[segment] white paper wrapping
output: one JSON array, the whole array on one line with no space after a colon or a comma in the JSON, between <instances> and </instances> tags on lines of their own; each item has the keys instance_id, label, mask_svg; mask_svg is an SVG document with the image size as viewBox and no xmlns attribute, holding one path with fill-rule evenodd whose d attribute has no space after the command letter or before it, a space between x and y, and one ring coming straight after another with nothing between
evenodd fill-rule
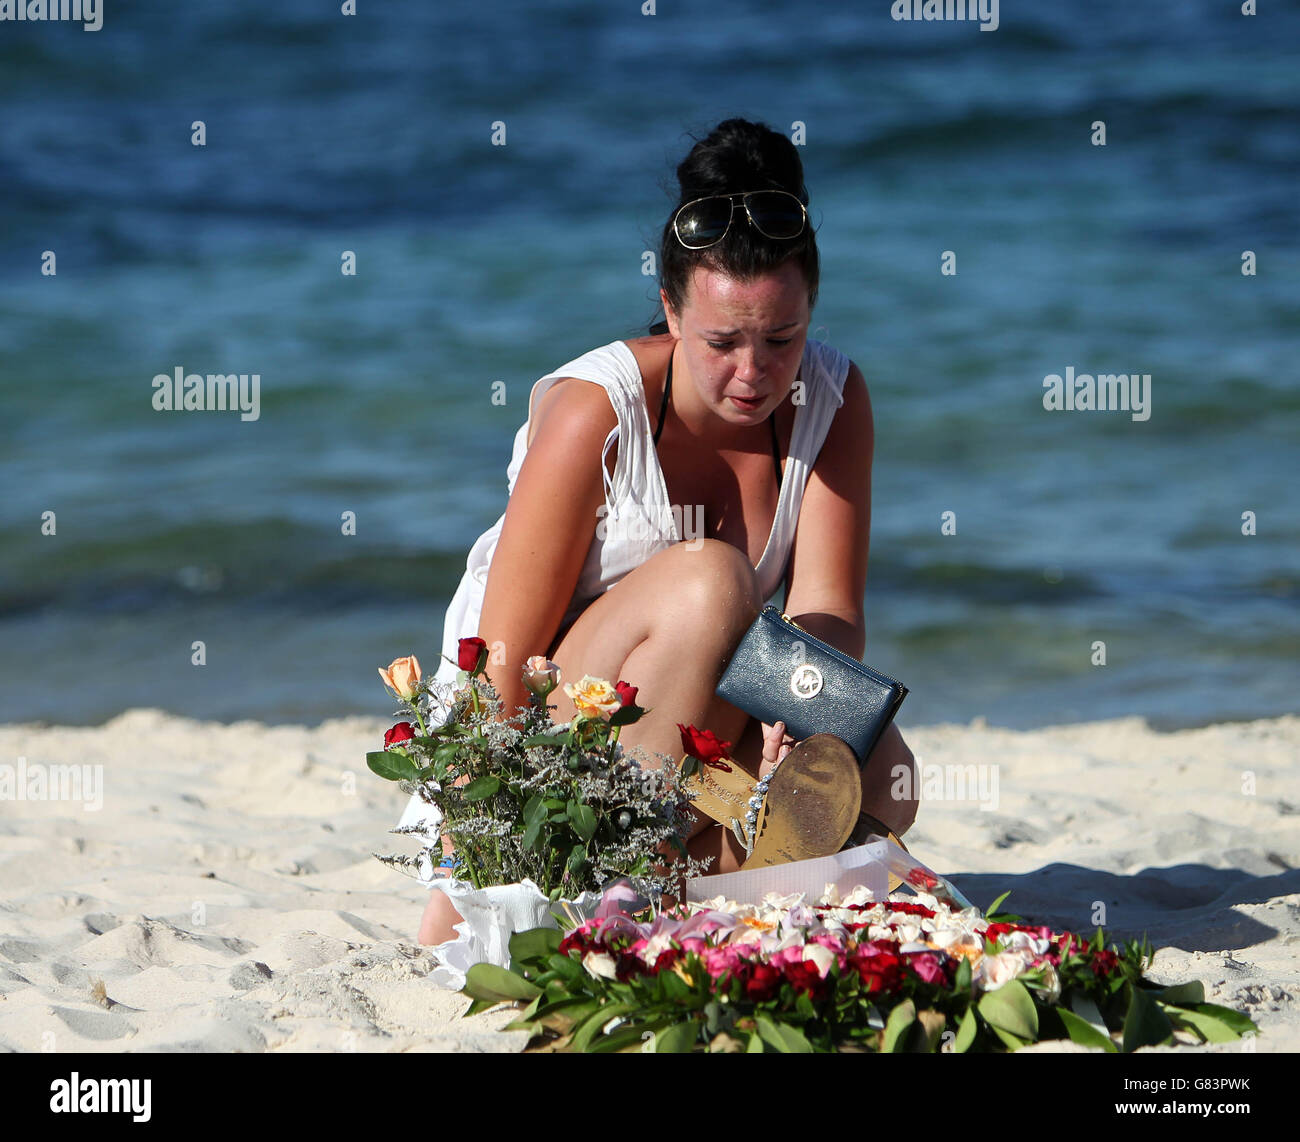
<instances>
[{"instance_id":1,"label":"white paper wrapping","mask_svg":"<svg viewBox=\"0 0 1300 1142\"><path fill-rule=\"evenodd\" d=\"M526 878L521 883L477 889L469 882L445 877L429 881L430 890L443 892L464 919L454 926L457 938L429 948L438 963L427 977L437 986L457 991L464 986L466 972L472 965L487 962L507 969L510 964L509 941L513 933L541 927L558 928L559 924L551 914L551 903L534 882ZM600 894L585 891L575 900L567 902L569 911L580 919L587 919L594 915L600 900Z\"/></svg>"},{"instance_id":2,"label":"white paper wrapping","mask_svg":"<svg viewBox=\"0 0 1300 1142\"><path fill-rule=\"evenodd\" d=\"M867 886L875 900L885 899L888 893L888 869L884 862L892 845L888 841L882 840L819 858L699 878L686 882L686 901L702 902L719 896L742 903L759 904L767 893L786 895L803 892L807 903L815 903L832 883L843 897L857 885Z\"/></svg>"}]
</instances>

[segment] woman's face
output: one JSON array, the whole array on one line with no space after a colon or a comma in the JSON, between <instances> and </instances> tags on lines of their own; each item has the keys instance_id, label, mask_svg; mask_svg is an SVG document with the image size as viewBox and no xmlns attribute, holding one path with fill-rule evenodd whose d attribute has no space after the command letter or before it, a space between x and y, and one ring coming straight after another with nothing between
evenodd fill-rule
<instances>
[{"instance_id":1,"label":"woman's face","mask_svg":"<svg viewBox=\"0 0 1300 1142\"><path fill-rule=\"evenodd\" d=\"M680 313L671 309L661 290L670 333L680 341L685 362L701 401L710 412L737 428L761 423L788 394L797 376L810 322L807 284L797 263L789 260L773 272L744 283L716 270L695 266ZM740 398L757 398L752 403Z\"/></svg>"}]
</instances>

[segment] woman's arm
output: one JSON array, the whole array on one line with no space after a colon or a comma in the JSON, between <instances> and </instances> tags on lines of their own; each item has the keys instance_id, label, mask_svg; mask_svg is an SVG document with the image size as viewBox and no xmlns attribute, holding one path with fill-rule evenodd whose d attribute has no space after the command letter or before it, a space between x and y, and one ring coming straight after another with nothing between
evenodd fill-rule
<instances>
[{"instance_id":1,"label":"woman's arm","mask_svg":"<svg viewBox=\"0 0 1300 1142\"><path fill-rule=\"evenodd\" d=\"M865 379L856 364L851 363L843 388L843 404L838 408L810 474L803 497L791 552L789 587L785 605L786 613L810 633L859 660L865 649L865 626L863 614L870 530L871 469L874 446L874 423Z\"/></svg>"},{"instance_id":2,"label":"woman's arm","mask_svg":"<svg viewBox=\"0 0 1300 1142\"><path fill-rule=\"evenodd\" d=\"M573 596L598 522L597 510L604 502L600 451L618 416L602 386L573 377L554 382L533 410L532 439L511 493L489 571L477 634L489 645L488 677L502 698L507 718L529 698L521 679L523 667L529 656L547 653Z\"/></svg>"}]
</instances>

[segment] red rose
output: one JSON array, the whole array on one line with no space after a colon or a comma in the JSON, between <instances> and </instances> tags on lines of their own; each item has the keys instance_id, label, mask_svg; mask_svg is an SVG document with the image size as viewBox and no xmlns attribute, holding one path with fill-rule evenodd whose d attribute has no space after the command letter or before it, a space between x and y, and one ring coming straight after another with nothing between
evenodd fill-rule
<instances>
[{"instance_id":1,"label":"red rose","mask_svg":"<svg viewBox=\"0 0 1300 1142\"><path fill-rule=\"evenodd\" d=\"M403 721L396 724L387 731L384 736L385 750L396 744L412 739L416 734L410 722Z\"/></svg>"},{"instance_id":2,"label":"red rose","mask_svg":"<svg viewBox=\"0 0 1300 1142\"><path fill-rule=\"evenodd\" d=\"M459 639L458 648L458 665L460 669L472 672L476 672L482 652L486 650L486 642L478 637L468 637Z\"/></svg>"},{"instance_id":3,"label":"red rose","mask_svg":"<svg viewBox=\"0 0 1300 1142\"><path fill-rule=\"evenodd\" d=\"M833 981L829 974L824 979L815 964L809 961L788 962L784 967L785 978L793 987L796 992L807 992L813 1000L823 999L828 994Z\"/></svg>"},{"instance_id":4,"label":"red rose","mask_svg":"<svg viewBox=\"0 0 1300 1142\"><path fill-rule=\"evenodd\" d=\"M747 998L756 1001L763 1001L771 998L778 992L782 979L781 972L771 965L763 963L755 963L744 986L744 991Z\"/></svg>"},{"instance_id":5,"label":"red rose","mask_svg":"<svg viewBox=\"0 0 1300 1142\"><path fill-rule=\"evenodd\" d=\"M632 686L623 681L619 681L614 685L623 706L634 705L639 687Z\"/></svg>"},{"instance_id":6,"label":"red rose","mask_svg":"<svg viewBox=\"0 0 1300 1142\"><path fill-rule=\"evenodd\" d=\"M879 950L883 942L861 944L849 957L850 966L857 971L864 989L869 992L883 991L888 992L893 990L904 980L900 955L891 951Z\"/></svg>"},{"instance_id":7,"label":"red rose","mask_svg":"<svg viewBox=\"0 0 1300 1142\"><path fill-rule=\"evenodd\" d=\"M996 941L1002 936L1016 930L1016 925L1008 922L998 922L988 924L983 935L987 940Z\"/></svg>"},{"instance_id":8,"label":"red rose","mask_svg":"<svg viewBox=\"0 0 1300 1142\"><path fill-rule=\"evenodd\" d=\"M671 970L673 966L683 958L683 954L680 949L670 947L659 954L652 965L647 968L647 974L655 975L662 971Z\"/></svg>"},{"instance_id":9,"label":"red rose","mask_svg":"<svg viewBox=\"0 0 1300 1142\"><path fill-rule=\"evenodd\" d=\"M677 727L680 731L683 751L689 756L697 759L704 764L729 771L730 767L720 765L721 759L730 758L729 750L733 744L729 741L720 741L711 731L698 729L693 725L687 727L677 722Z\"/></svg>"},{"instance_id":10,"label":"red rose","mask_svg":"<svg viewBox=\"0 0 1300 1142\"><path fill-rule=\"evenodd\" d=\"M1090 966L1094 974L1099 977L1107 977L1116 971L1118 966L1118 955L1109 949L1100 949L1092 953Z\"/></svg>"},{"instance_id":11,"label":"red rose","mask_svg":"<svg viewBox=\"0 0 1300 1142\"><path fill-rule=\"evenodd\" d=\"M904 914L921 916L927 918L932 918L936 915L935 911L919 903L903 902L897 902L890 900L887 906L890 911ZM860 906L865 908L871 906Z\"/></svg>"}]
</instances>

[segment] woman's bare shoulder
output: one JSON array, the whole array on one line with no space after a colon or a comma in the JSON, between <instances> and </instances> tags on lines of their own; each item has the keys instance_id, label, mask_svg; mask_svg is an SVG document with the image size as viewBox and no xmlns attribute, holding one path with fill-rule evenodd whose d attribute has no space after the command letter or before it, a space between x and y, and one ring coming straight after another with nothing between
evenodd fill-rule
<instances>
[{"instance_id":1,"label":"woman's bare shoulder","mask_svg":"<svg viewBox=\"0 0 1300 1142\"><path fill-rule=\"evenodd\" d=\"M560 377L552 382L534 404L529 425L528 442L530 446L545 426L548 435L554 435L558 430L571 440L594 435L603 439L617 423L617 413L604 387L598 382L575 377Z\"/></svg>"},{"instance_id":2,"label":"woman's bare shoulder","mask_svg":"<svg viewBox=\"0 0 1300 1142\"><path fill-rule=\"evenodd\" d=\"M617 424L617 413L602 384L574 377L561 377L551 383L534 404L528 439L530 445L544 420L559 420L572 427L576 425L593 432L603 427L602 438ZM624 339L625 344L636 360L647 402L658 399L662 385L662 376L668 354L674 341L670 334Z\"/></svg>"}]
</instances>

